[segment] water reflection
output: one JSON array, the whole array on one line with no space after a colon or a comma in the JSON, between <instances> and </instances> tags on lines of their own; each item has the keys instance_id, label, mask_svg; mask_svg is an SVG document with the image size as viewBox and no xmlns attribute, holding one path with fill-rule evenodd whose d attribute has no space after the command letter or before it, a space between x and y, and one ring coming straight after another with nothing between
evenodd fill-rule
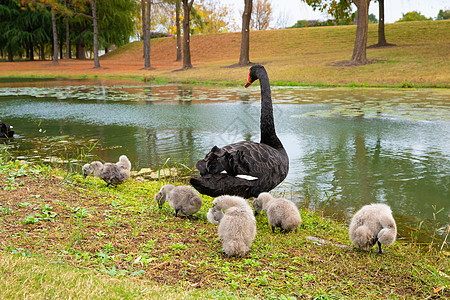
<instances>
[{"instance_id":1,"label":"water reflection","mask_svg":"<svg viewBox=\"0 0 450 300\"><path fill-rule=\"evenodd\" d=\"M275 88L273 92L276 129L290 157L290 171L287 178L277 191L291 190L296 194L317 189L334 197L325 203L325 197L319 197L313 206L323 205L327 214L347 218L364 204L381 201L389 204L400 221L399 232L407 237L407 226L416 227L421 220L432 220L434 209L445 208L437 217L438 223L447 224L449 212L450 131L448 94L441 90L402 91L390 90ZM221 146L241 140L259 141L259 88L226 88L167 85L163 86L130 86L100 87L82 86L81 91L72 85L55 88L0 89L0 115L2 120L14 125L17 135L13 143L15 153L29 157L56 155L87 149L99 140L94 154L107 161L116 161L120 154L126 154L133 163L133 169L160 166L168 156L184 162L191 167L215 145ZM57 144L48 139L65 135Z\"/></svg>"}]
</instances>

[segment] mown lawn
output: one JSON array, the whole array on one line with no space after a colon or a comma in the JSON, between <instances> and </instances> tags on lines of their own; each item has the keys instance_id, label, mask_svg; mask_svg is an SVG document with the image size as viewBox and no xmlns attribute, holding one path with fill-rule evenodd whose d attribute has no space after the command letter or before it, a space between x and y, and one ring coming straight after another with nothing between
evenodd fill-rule
<instances>
[{"instance_id":1,"label":"mown lawn","mask_svg":"<svg viewBox=\"0 0 450 300\"><path fill-rule=\"evenodd\" d=\"M335 63L351 59L357 26L339 26L257 31L252 31L250 37L250 58L252 62L265 64L273 84L285 85L346 86L393 87L449 87L450 77L450 66L448 62L450 55L450 20L436 21L406 22L386 24L386 39L396 47L367 48L367 57L374 63L356 67L335 66ZM239 62L241 33L223 33L225 34L195 35L191 37L191 49L193 69L181 72L173 72L182 68L182 62L176 62L176 41L173 37L152 39L151 61L153 70L143 70L142 45L141 41L131 43L101 57L101 69L92 69L93 61L62 60L56 67L47 61L23 62L0 62L0 77L21 76L95 78L130 78L171 82L210 82L226 84L241 84L247 80L248 67L228 67ZM377 24L369 24L368 46L377 43Z\"/></svg>"}]
</instances>

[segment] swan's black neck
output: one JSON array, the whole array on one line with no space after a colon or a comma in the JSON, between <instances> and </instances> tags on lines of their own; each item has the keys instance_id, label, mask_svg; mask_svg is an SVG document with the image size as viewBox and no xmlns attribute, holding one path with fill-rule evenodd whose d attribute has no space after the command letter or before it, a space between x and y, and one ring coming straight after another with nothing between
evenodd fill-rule
<instances>
[{"instance_id":1,"label":"swan's black neck","mask_svg":"<svg viewBox=\"0 0 450 300\"><path fill-rule=\"evenodd\" d=\"M257 76L260 82L261 94L261 116L260 123L261 139L260 143L266 144L276 149L284 149L282 143L278 138L276 134L274 122L273 109L272 102L270 85L269 80L267 73L264 68L258 70Z\"/></svg>"}]
</instances>

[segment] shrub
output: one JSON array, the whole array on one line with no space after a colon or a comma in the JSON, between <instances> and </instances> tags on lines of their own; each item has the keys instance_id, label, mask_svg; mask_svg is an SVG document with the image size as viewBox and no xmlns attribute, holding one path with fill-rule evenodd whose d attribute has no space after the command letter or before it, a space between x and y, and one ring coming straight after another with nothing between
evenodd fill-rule
<instances>
[{"instance_id":1,"label":"shrub","mask_svg":"<svg viewBox=\"0 0 450 300\"><path fill-rule=\"evenodd\" d=\"M441 9L439 12L437 17L436 20L445 20L450 19L450 10L445 10L445 11Z\"/></svg>"},{"instance_id":2,"label":"shrub","mask_svg":"<svg viewBox=\"0 0 450 300\"><path fill-rule=\"evenodd\" d=\"M416 11L412 11L402 15L404 16L396 22L414 21L423 21L432 20L432 18L427 18L423 15Z\"/></svg>"}]
</instances>

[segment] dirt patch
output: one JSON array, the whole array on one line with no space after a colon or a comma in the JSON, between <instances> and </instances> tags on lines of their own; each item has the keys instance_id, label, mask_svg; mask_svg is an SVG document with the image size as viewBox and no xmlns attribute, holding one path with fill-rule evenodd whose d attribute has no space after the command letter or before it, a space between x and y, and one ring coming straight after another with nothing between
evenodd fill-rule
<instances>
[{"instance_id":1,"label":"dirt patch","mask_svg":"<svg viewBox=\"0 0 450 300\"><path fill-rule=\"evenodd\" d=\"M340 61L328 64L330 65L328 66L341 67L354 67L363 65L367 65L362 63L361 63L350 60L346 60L344 61ZM380 61L385 61L388 59L369 59L367 63L368 64L373 64Z\"/></svg>"},{"instance_id":2,"label":"dirt patch","mask_svg":"<svg viewBox=\"0 0 450 300\"><path fill-rule=\"evenodd\" d=\"M367 49L380 48L394 47L398 46L396 44L386 43L384 44L376 44L368 46Z\"/></svg>"}]
</instances>

